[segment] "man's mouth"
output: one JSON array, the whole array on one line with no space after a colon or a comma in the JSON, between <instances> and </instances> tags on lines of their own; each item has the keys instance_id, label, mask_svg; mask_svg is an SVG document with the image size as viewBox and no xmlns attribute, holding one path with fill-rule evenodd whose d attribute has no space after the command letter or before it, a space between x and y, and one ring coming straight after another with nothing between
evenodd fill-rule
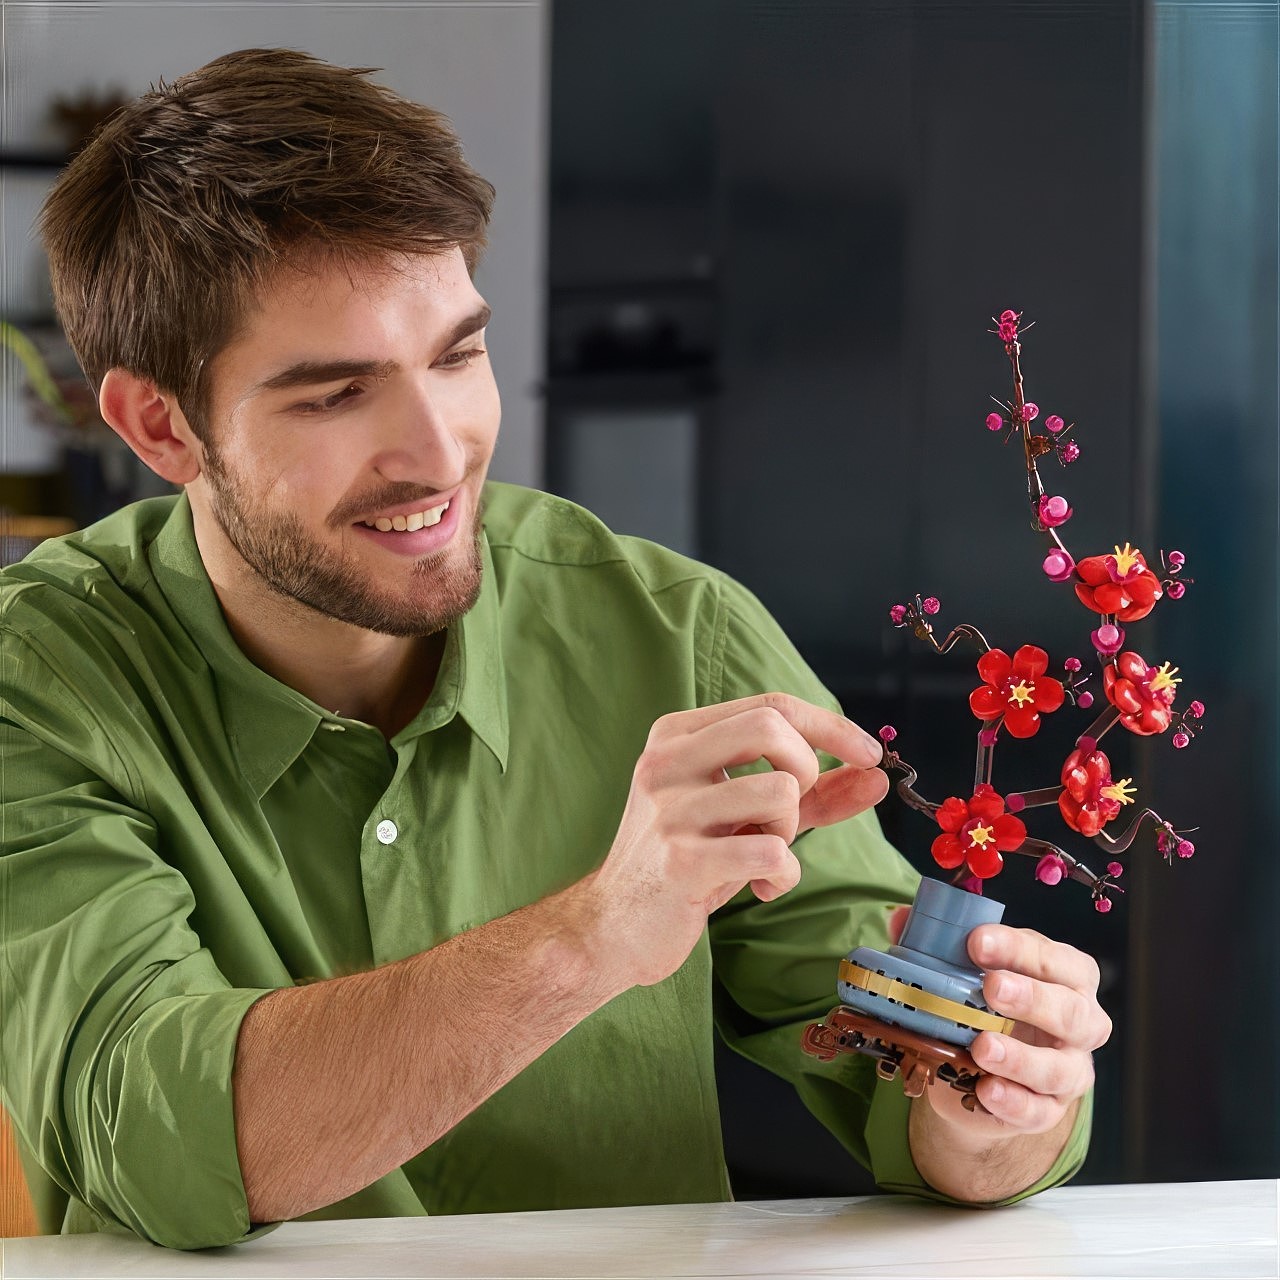
<instances>
[{"instance_id":1,"label":"man's mouth","mask_svg":"<svg viewBox=\"0 0 1280 1280\"><path fill-rule=\"evenodd\" d=\"M365 520L359 523L382 532L396 531L411 532L438 524L449 508L451 502L446 502L440 505L411 513Z\"/></svg>"}]
</instances>

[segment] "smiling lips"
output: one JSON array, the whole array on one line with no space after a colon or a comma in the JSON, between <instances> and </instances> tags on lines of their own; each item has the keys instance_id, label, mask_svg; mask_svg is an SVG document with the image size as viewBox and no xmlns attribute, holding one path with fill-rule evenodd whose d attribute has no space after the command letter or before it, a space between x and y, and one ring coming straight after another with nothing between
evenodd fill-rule
<instances>
[{"instance_id":1,"label":"smiling lips","mask_svg":"<svg viewBox=\"0 0 1280 1280\"><path fill-rule=\"evenodd\" d=\"M417 512L361 521L366 526L383 532L396 531L404 531L411 532L438 524L450 506L449 501L443 504Z\"/></svg>"}]
</instances>

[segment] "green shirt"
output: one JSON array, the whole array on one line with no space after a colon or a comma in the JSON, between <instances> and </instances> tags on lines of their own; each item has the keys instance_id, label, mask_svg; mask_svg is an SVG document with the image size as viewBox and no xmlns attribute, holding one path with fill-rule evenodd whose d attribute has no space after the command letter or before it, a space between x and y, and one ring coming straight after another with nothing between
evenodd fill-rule
<instances>
[{"instance_id":1,"label":"green shirt","mask_svg":"<svg viewBox=\"0 0 1280 1280\"><path fill-rule=\"evenodd\" d=\"M80 533L46 543L0 576L0 1031L2 1099L16 1124L45 1230L130 1230L157 1243L186 1248L233 1243L251 1231L234 1138L231 1077L238 1026L250 1005L272 989L359 971L407 957L563 888L598 866L610 847L651 722L664 713L776 689L835 706L757 599L721 573L643 541L615 536L577 506L534 492L492 483L486 489L483 585L477 604L449 634L435 689L416 717L389 741L375 727L326 710L250 663L233 641L200 558L186 496L142 501ZM720 911L685 965L666 982L625 992L583 1022L429 1149L359 1193L310 1217L351 1217L728 1199L713 1068L712 1034L795 1084L807 1104L887 1188L928 1192L908 1158L901 1087L877 1084L870 1058L821 1065L799 1050L802 1025L834 1005L837 959L857 944L885 945L886 904L909 901L918 879L867 814L797 840L802 885L770 905L744 894ZM1074 1173L1087 1143L1087 1117L1043 1185ZM521 1029L517 1009L507 1025L476 1029L497 1051Z\"/></svg>"}]
</instances>

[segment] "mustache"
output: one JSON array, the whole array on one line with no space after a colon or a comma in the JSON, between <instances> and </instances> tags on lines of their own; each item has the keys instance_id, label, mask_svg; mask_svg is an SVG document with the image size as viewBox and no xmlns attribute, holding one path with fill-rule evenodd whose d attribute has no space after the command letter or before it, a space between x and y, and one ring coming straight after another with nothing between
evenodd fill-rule
<instances>
[{"instance_id":1,"label":"mustache","mask_svg":"<svg viewBox=\"0 0 1280 1280\"><path fill-rule=\"evenodd\" d=\"M355 502L349 503L330 520L334 528L343 528L361 518L366 512L380 510L394 506L420 503L423 509L436 504L444 492L458 492L469 477L469 475L448 490L423 490L418 486L403 484L378 491Z\"/></svg>"}]
</instances>

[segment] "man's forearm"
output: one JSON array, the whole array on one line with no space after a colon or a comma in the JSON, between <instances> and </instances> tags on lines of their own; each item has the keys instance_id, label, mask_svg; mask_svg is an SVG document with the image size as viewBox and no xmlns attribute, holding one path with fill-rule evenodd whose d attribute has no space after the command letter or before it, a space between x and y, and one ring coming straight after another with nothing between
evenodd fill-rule
<instances>
[{"instance_id":1,"label":"man's forearm","mask_svg":"<svg viewBox=\"0 0 1280 1280\"><path fill-rule=\"evenodd\" d=\"M407 959L370 972L274 992L251 1007L238 1038L233 1083L237 1146L252 1222L292 1218L356 1192L425 1149L582 1020L624 988L589 958L594 926L583 885L577 886ZM522 1035L497 1042L476 1031L508 1020L513 1007L520 1011Z\"/></svg>"},{"instance_id":2,"label":"man's forearm","mask_svg":"<svg viewBox=\"0 0 1280 1280\"><path fill-rule=\"evenodd\" d=\"M1040 1134L1012 1133L1007 1138L968 1132L963 1124L937 1114L927 1093L913 1100L910 1112L909 1139L912 1159L922 1178L938 1191L953 1198L975 1203L991 1203L1018 1194L1042 1178L1062 1152L1072 1131L1079 1108L1078 1100L1055 1127ZM950 1088L940 1084L930 1088Z\"/></svg>"}]
</instances>

